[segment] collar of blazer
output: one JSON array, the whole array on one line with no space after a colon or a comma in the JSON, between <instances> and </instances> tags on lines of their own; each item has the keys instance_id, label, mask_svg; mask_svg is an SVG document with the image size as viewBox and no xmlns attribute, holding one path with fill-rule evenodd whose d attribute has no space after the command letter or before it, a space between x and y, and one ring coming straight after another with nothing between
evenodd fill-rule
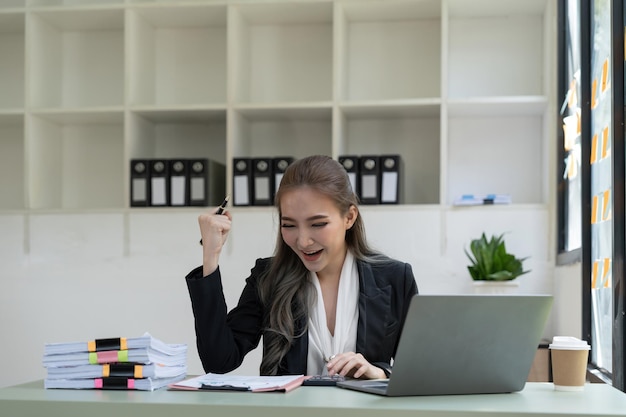
<instances>
[{"instance_id":1,"label":"collar of blazer","mask_svg":"<svg viewBox=\"0 0 626 417\"><path fill-rule=\"evenodd\" d=\"M380 351L380 345L384 341L386 329L394 319L390 314L391 285L380 287L374 276L371 265L363 261L357 261L360 284L359 311L359 321L357 333L357 349L363 352L375 352Z\"/></svg>"}]
</instances>

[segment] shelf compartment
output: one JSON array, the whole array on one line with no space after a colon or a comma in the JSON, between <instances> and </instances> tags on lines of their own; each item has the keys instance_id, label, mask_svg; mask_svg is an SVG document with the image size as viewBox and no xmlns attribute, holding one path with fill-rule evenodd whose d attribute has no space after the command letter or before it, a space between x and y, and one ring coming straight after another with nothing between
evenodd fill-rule
<instances>
[{"instance_id":1,"label":"shelf compartment","mask_svg":"<svg viewBox=\"0 0 626 417\"><path fill-rule=\"evenodd\" d=\"M543 74L545 49L545 18L546 0L531 0L523 2L508 0L489 2L489 8L485 2L471 2L451 0L449 4L448 63L447 71L449 75L448 89L450 98L461 98L491 96L529 96L544 95L544 78L538 75Z\"/></svg>"},{"instance_id":2,"label":"shelf compartment","mask_svg":"<svg viewBox=\"0 0 626 417\"><path fill-rule=\"evenodd\" d=\"M377 117L381 116L388 117L440 117L442 100L440 99L416 99L412 100L396 100L376 101L344 102L338 106L344 114L363 117L370 116Z\"/></svg>"},{"instance_id":3,"label":"shelf compartment","mask_svg":"<svg viewBox=\"0 0 626 417\"><path fill-rule=\"evenodd\" d=\"M0 109L24 109L24 92L25 84L24 80L25 62L25 13L0 13L0 56L2 56L0 64Z\"/></svg>"},{"instance_id":4,"label":"shelf compartment","mask_svg":"<svg viewBox=\"0 0 626 417\"><path fill-rule=\"evenodd\" d=\"M431 106L421 107L398 107L392 112L390 108L383 109L362 107L348 107L342 110L340 121L341 146L339 150L339 155L367 155L400 154L403 161L403 175L400 182L404 197L402 203L407 204L439 204L440 196L440 132L441 118L439 108Z\"/></svg>"},{"instance_id":5,"label":"shelf compartment","mask_svg":"<svg viewBox=\"0 0 626 417\"><path fill-rule=\"evenodd\" d=\"M546 173L544 134L544 116L531 114L521 115L512 114L496 116L460 116L450 118L448 123L447 186L447 204L452 204L454 200L465 194L510 194L514 204L540 204L544 202L544 180Z\"/></svg>"},{"instance_id":6,"label":"shelf compartment","mask_svg":"<svg viewBox=\"0 0 626 417\"><path fill-rule=\"evenodd\" d=\"M339 8L337 29L338 39L335 46L338 51L340 74L340 99L349 101L427 98L441 97L441 6L439 1L427 0L418 2L395 1L377 2L355 2L343 4Z\"/></svg>"},{"instance_id":7,"label":"shelf compartment","mask_svg":"<svg viewBox=\"0 0 626 417\"><path fill-rule=\"evenodd\" d=\"M124 105L124 9L102 10L60 10L40 11L30 14L32 38L29 42L29 61L30 103L33 108L70 108L77 107L92 108Z\"/></svg>"},{"instance_id":8,"label":"shelf compartment","mask_svg":"<svg viewBox=\"0 0 626 417\"><path fill-rule=\"evenodd\" d=\"M481 97L465 99L452 99L447 101L448 113L450 117L461 116L490 116L513 115L542 115L546 112L548 105L548 99L544 96L516 96L514 97Z\"/></svg>"},{"instance_id":9,"label":"shelf compartment","mask_svg":"<svg viewBox=\"0 0 626 417\"><path fill-rule=\"evenodd\" d=\"M5 0L0 3L0 13L6 10L15 9L23 9L26 5L26 0ZM0 24L0 28L2 27Z\"/></svg>"},{"instance_id":10,"label":"shelf compartment","mask_svg":"<svg viewBox=\"0 0 626 417\"><path fill-rule=\"evenodd\" d=\"M207 158L225 164L226 160L226 110L138 110L132 111L129 117L130 141L130 158Z\"/></svg>"},{"instance_id":11,"label":"shelf compartment","mask_svg":"<svg viewBox=\"0 0 626 417\"><path fill-rule=\"evenodd\" d=\"M53 8L57 7L59 8L63 7L68 8L90 8L96 7L98 8L114 6L119 7L124 6L124 0L26 0L29 7L36 8Z\"/></svg>"},{"instance_id":12,"label":"shelf compartment","mask_svg":"<svg viewBox=\"0 0 626 417\"><path fill-rule=\"evenodd\" d=\"M24 189L24 159L25 155L24 138L24 115L4 115L0 114L0 210L25 209Z\"/></svg>"},{"instance_id":13,"label":"shelf compartment","mask_svg":"<svg viewBox=\"0 0 626 417\"><path fill-rule=\"evenodd\" d=\"M59 112L43 112L28 116L28 133L27 142L30 150L27 159L29 184L30 208L37 209L78 209L123 208L124 163L124 117L123 112L108 113L86 112L79 114Z\"/></svg>"},{"instance_id":14,"label":"shelf compartment","mask_svg":"<svg viewBox=\"0 0 626 417\"><path fill-rule=\"evenodd\" d=\"M129 95L130 105L155 105L164 106L227 103L227 54L227 6L191 6L177 7L138 7L129 11L129 72L130 76Z\"/></svg>"},{"instance_id":15,"label":"shelf compartment","mask_svg":"<svg viewBox=\"0 0 626 417\"><path fill-rule=\"evenodd\" d=\"M308 108L304 107L288 108L262 108L240 108L232 112L232 157L241 157L292 156L298 158L314 154L332 155L332 107L320 107Z\"/></svg>"},{"instance_id":16,"label":"shelf compartment","mask_svg":"<svg viewBox=\"0 0 626 417\"><path fill-rule=\"evenodd\" d=\"M171 6L183 3L183 1L179 0L126 0L129 5L147 5L151 6L156 5L160 5ZM222 4L234 1L233 0L184 0L184 5L197 4L212 4L210 3L218 4ZM236 0L235 1L240 1Z\"/></svg>"},{"instance_id":17,"label":"shelf compartment","mask_svg":"<svg viewBox=\"0 0 626 417\"><path fill-rule=\"evenodd\" d=\"M328 2L252 4L241 4L231 7L229 15L229 47L234 52L230 59L232 95L236 103L272 103L330 101L333 97L333 4Z\"/></svg>"}]
</instances>

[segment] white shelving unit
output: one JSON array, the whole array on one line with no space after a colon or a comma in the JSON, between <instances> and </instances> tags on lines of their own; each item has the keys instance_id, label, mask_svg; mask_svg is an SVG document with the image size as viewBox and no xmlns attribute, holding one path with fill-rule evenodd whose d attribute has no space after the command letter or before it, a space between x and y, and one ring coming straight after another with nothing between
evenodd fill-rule
<instances>
[{"instance_id":1,"label":"white shelving unit","mask_svg":"<svg viewBox=\"0 0 626 417\"><path fill-rule=\"evenodd\" d=\"M549 103L552 99L549 86L551 38L549 4L542 0L533 0L521 2L505 2L449 0L447 12L448 38L447 59L447 140L448 156L446 162L447 188L444 203L449 204L458 196L470 190L475 193L511 193L514 203L545 204L548 200L547 164L544 159L549 152L551 132L548 121L551 114Z\"/></svg>"},{"instance_id":2,"label":"white shelving unit","mask_svg":"<svg viewBox=\"0 0 626 417\"><path fill-rule=\"evenodd\" d=\"M129 209L129 160L135 158L204 156L226 164L228 179L232 177L232 158L322 153L330 156L399 153L404 157L403 204L448 206L462 193L510 193L515 204L544 206L549 203L547 156L552 142L550 76L554 65L552 55L554 8L551 0L306 0L300 1L228 0L9 0L0 6L0 210L58 210Z\"/></svg>"},{"instance_id":3,"label":"white shelving unit","mask_svg":"<svg viewBox=\"0 0 626 417\"><path fill-rule=\"evenodd\" d=\"M142 158L209 158L226 165L227 191L232 194L232 159L238 157L329 155L401 154L404 162L403 204L360 207L372 245L388 255L411 264L421 293L466 293L472 291L464 248L482 233L507 233L507 249L528 259L520 293L554 293L554 183L556 139L556 0L0 0L0 295L7 314L0 314L0 326L8 332L6 339L24 341L13 355L39 355L38 347L52 340L85 340L95 330L104 334L134 334L148 330L193 347L196 339L183 275L202 261L197 220L201 207L130 208L130 160ZM234 307L256 258L271 255L280 223L271 207L230 207L234 223L220 258L226 304ZM484 192L511 193L514 204L458 208L452 204L459 194ZM0 384L42 378L40 364L3 363ZM99 323L75 312L108 309L112 299L146 314L130 318L126 310L109 309L112 315ZM260 349L237 371L249 375L258 372ZM188 367L193 374L203 372L198 356L190 349ZM548 325L545 337L554 333Z\"/></svg>"}]
</instances>

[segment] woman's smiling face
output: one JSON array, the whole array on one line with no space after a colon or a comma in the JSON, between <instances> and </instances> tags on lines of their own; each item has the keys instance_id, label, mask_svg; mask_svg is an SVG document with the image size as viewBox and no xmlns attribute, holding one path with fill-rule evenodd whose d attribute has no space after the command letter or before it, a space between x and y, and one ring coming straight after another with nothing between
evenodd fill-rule
<instances>
[{"instance_id":1,"label":"woman's smiling face","mask_svg":"<svg viewBox=\"0 0 626 417\"><path fill-rule=\"evenodd\" d=\"M331 198L309 187L300 187L283 193L280 203L281 219L281 233L284 241L299 257L307 269L317 273L320 279L327 275L339 275L345 258L347 247L345 239L346 232L353 224L356 219L357 213L356 207L352 206L347 214L343 216Z\"/></svg>"}]
</instances>

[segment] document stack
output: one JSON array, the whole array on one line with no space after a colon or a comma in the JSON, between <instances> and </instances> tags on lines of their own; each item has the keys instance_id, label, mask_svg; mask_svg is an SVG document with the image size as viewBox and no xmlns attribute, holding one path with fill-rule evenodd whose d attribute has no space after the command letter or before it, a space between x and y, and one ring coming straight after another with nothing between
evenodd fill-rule
<instances>
[{"instance_id":1,"label":"document stack","mask_svg":"<svg viewBox=\"0 0 626 417\"><path fill-rule=\"evenodd\" d=\"M187 344L166 344L147 333L140 337L127 338L99 339L87 342L57 343L44 344L43 364L47 371L47 377L44 381L44 388L87 389L154 390L185 379L187 369L186 364Z\"/></svg>"}]
</instances>

